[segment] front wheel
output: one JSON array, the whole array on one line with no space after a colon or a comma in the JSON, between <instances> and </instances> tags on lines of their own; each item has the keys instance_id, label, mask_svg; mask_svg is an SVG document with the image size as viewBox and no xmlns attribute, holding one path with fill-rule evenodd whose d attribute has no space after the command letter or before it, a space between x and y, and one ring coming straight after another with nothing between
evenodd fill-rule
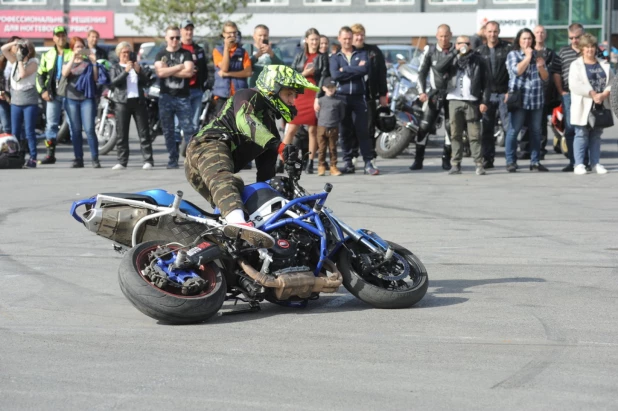
<instances>
[{"instance_id":1,"label":"front wheel","mask_svg":"<svg viewBox=\"0 0 618 411\"><path fill-rule=\"evenodd\" d=\"M173 272L171 277L166 271L170 264L174 263L177 255L178 245L174 243L167 244L163 241L150 241L137 245L125 254L119 268L119 282L121 290L127 299L143 314L160 321L171 324L188 324L202 322L215 315L223 304L227 288L225 278L220 269L213 261L202 265L198 268L185 268Z\"/></svg>"},{"instance_id":2,"label":"front wheel","mask_svg":"<svg viewBox=\"0 0 618 411\"><path fill-rule=\"evenodd\" d=\"M99 147L99 155L105 155L112 151L116 145L117 141L116 121L115 118L109 117L104 119L103 127L101 130L100 123L101 119L98 116L95 120L95 131L97 136Z\"/></svg>"},{"instance_id":3,"label":"front wheel","mask_svg":"<svg viewBox=\"0 0 618 411\"><path fill-rule=\"evenodd\" d=\"M404 126L402 122L397 122L397 126L393 131L385 133L386 132L381 132L377 133L376 149L377 154L382 158L386 159L389 158L395 158L405 150L413 140L415 138L415 134L411 130Z\"/></svg>"},{"instance_id":4,"label":"front wheel","mask_svg":"<svg viewBox=\"0 0 618 411\"><path fill-rule=\"evenodd\" d=\"M352 294L361 300L377 308L385 308L390 309L411 307L422 299L426 293L428 286L428 277L426 269L420 260L413 253L396 243L388 242L395 251L391 260L367 273L366 267L379 262L379 256L373 255L361 244L349 244L349 250L343 249L339 255L338 266L342 274L344 287Z\"/></svg>"}]
</instances>

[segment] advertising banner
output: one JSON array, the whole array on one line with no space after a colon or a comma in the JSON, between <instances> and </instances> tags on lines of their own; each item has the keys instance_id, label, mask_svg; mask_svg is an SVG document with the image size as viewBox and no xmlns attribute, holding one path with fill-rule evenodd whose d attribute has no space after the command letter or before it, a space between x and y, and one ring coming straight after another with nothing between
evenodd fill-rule
<instances>
[{"instance_id":1,"label":"advertising banner","mask_svg":"<svg viewBox=\"0 0 618 411\"><path fill-rule=\"evenodd\" d=\"M537 13L536 9L479 9L477 12L477 28L479 28L489 21L497 21L500 25L500 37L515 37L518 31L523 28L528 28L532 31L537 24Z\"/></svg>"},{"instance_id":2,"label":"advertising banner","mask_svg":"<svg viewBox=\"0 0 618 411\"><path fill-rule=\"evenodd\" d=\"M63 25L63 13L60 11L3 11L0 14L0 38L8 38L12 36L18 36L24 38L51 38L54 27ZM90 29L98 30L102 39L112 39L115 37L114 32L114 12L110 11L74 11L69 14L69 36L74 35L81 37L85 37Z\"/></svg>"}]
</instances>

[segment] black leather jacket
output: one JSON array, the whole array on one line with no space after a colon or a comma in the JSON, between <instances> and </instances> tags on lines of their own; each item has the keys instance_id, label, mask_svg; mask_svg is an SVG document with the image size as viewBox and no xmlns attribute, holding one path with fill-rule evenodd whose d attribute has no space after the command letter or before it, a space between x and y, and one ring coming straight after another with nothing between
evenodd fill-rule
<instances>
[{"instance_id":1,"label":"black leather jacket","mask_svg":"<svg viewBox=\"0 0 618 411\"><path fill-rule=\"evenodd\" d=\"M474 52L463 58L469 58L468 69L471 73L470 78L471 79L470 92L477 100L481 104L489 105L491 90L491 75L490 70L481 56ZM457 76L458 69L458 59L462 58L458 54L456 50L453 50L435 66L435 69L442 77L448 81Z\"/></svg>"},{"instance_id":2,"label":"black leather jacket","mask_svg":"<svg viewBox=\"0 0 618 411\"><path fill-rule=\"evenodd\" d=\"M363 50L367 52L369 60L369 75L366 82L367 88L367 97L375 100L382 96L386 96L388 92L386 77L386 65L384 55L377 45L364 44Z\"/></svg>"},{"instance_id":3,"label":"black leather jacket","mask_svg":"<svg viewBox=\"0 0 618 411\"><path fill-rule=\"evenodd\" d=\"M127 103L127 80L128 74L123 67L121 67L119 63L114 63L109 71L110 77L110 88L112 91L110 99L117 103ZM148 80L148 77L145 70L142 66L138 75L138 95L140 100L144 100L144 89Z\"/></svg>"},{"instance_id":4,"label":"black leather jacket","mask_svg":"<svg viewBox=\"0 0 618 411\"><path fill-rule=\"evenodd\" d=\"M323 80L329 76L329 64L328 55L319 53L316 57L313 62L314 62L314 80L316 81L316 85L320 88L319 92L317 93L317 97L322 97L324 93L322 89ZM291 67L300 73L304 70L304 67L307 60L307 57L304 51L300 51L295 57Z\"/></svg>"},{"instance_id":5,"label":"black leather jacket","mask_svg":"<svg viewBox=\"0 0 618 411\"><path fill-rule=\"evenodd\" d=\"M447 58L448 58L450 52L455 49L455 46L451 43L448 50L443 50L440 46L436 45L427 46L421 60L417 84L417 87L419 94L428 93L429 89L445 92L448 80L444 78L444 74L436 72L436 66ZM429 84L427 84L427 80L429 77Z\"/></svg>"},{"instance_id":6,"label":"black leather jacket","mask_svg":"<svg viewBox=\"0 0 618 411\"><path fill-rule=\"evenodd\" d=\"M201 91L205 91L208 87L208 74L207 57L204 49L197 44L198 43L193 42L193 48L192 59L197 70L197 87L199 87Z\"/></svg>"},{"instance_id":7,"label":"black leather jacket","mask_svg":"<svg viewBox=\"0 0 618 411\"><path fill-rule=\"evenodd\" d=\"M503 40L499 40L498 44L494 47L495 51L497 69L495 73L492 73L492 93L504 94L508 92L509 75L506 66L506 60L508 53L512 50L512 46L510 43ZM486 44L479 47L476 51L484 60L491 72L491 58L490 56L491 52L489 47Z\"/></svg>"}]
</instances>

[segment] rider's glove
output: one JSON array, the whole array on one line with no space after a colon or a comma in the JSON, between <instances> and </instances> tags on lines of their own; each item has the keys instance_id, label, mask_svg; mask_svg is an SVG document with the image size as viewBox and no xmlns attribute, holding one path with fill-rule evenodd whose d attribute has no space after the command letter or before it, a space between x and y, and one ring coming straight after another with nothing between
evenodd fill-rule
<instances>
[{"instance_id":1,"label":"rider's glove","mask_svg":"<svg viewBox=\"0 0 618 411\"><path fill-rule=\"evenodd\" d=\"M298 158L299 154L299 149L293 144L289 144L284 147L283 152L283 157L284 163L289 164L293 164L295 163L300 159Z\"/></svg>"}]
</instances>

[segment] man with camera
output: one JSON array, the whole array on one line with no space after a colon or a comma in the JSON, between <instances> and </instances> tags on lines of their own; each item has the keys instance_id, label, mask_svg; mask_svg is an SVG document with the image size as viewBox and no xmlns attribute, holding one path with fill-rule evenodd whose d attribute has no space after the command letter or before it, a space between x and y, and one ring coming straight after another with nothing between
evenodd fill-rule
<instances>
[{"instance_id":1,"label":"man with camera","mask_svg":"<svg viewBox=\"0 0 618 411\"><path fill-rule=\"evenodd\" d=\"M223 44L216 47L213 51L213 60L215 67L215 77L213 93L216 99L215 111L218 113L225 104L227 100L235 94L235 92L241 89L248 88L248 79L252 73L252 65L248 53L240 45L240 33L236 24L231 21L226 21L223 26L221 37L223 40Z\"/></svg>"},{"instance_id":2,"label":"man with camera","mask_svg":"<svg viewBox=\"0 0 618 411\"><path fill-rule=\"evenodd\" d=\"M253 73L249 79L248 84L250 88L254 87L259 76L264 66L271 65L283 65L285 64L281 58L279 50L270 44L269 39L269 28L263 24L258 24L254 29L253 37L254 43L251 45L243 46L250 57Z\"/></svg>"},{"instance_id":3,"label":"man with camera","mask_svg":"<svg viewBox=\"0 0 618 411\"><path fill-rule=\"evenodd\" d=\"M55 157L56 141L61 115L64 108L64 97L57 95L56 91L62 75L62 70L63 64L70 61L71 53L68 47L66 27L58 26L53 29L53 37L54 47L42 55L36 79L36 87L43 100L46 101L46 140L47 154L40 164L53 164L57 161Z\"/></svg>"},{"instance_id":4,"label":"man with camera","mask_svg":"<svg viewBox=\"0 0 618 411\"><path fill-rule=\"evenodd\" d=\"M480 130L481 115L487 111L491 92L491 82L490 71L481 56L473 52L469 36L458 36L454 49L446 58L436 65L436 71L442 75L447 82L447 96L450 122L452 151L450 175L461 174L461 163L463 155L463 131L467 128L472 154L475 162L477 175L485 175L481 153Z\"/></svg>"},{"instance_id":5,"label":"man with camera","mask_svg":"<svg viewBox=\"0 0 618 411\"><path fill-rule=\"evenodd\" d=\"M155 69L157 76L161 79L160 86L159 113L161 125L169 155L168 169L178 169L179 152L175 137L174 116L178 118L179 124L186 139L190 138L196 131L191 120L191 112L189 80L195 75L195 67L191 53L180 47L180 29L176 26L168 26L165 36L167 47L158 52L155 58Z\"/></svg>"},{"instance_id":6,"label":"man with camera","mask_svg":"<svg viewBox=\"0 0 618 411\"><path fill-rule=\"evenodd\" d=\"M95 30L91 30L88 32L87 39L88 47L93 55L94 54L97 60L103 59L108 61L108 52L104 49L98 46L98 41L101 35Z\"/></svg>"}]
</instances>

